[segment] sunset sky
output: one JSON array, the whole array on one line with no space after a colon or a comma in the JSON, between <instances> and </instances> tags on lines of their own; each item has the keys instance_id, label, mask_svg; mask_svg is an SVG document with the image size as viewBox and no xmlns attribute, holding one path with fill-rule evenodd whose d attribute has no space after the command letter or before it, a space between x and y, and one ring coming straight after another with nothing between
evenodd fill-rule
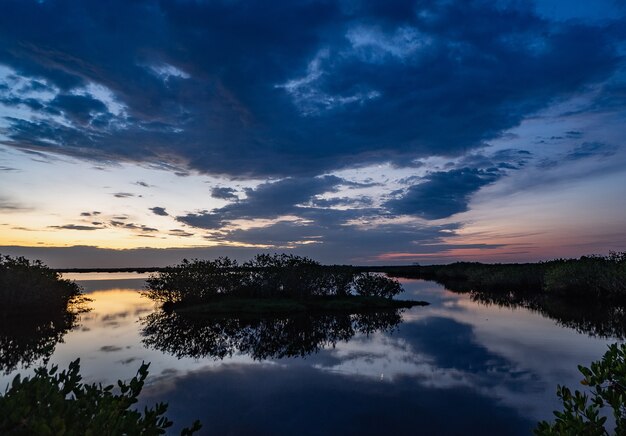
<instances>
[{"instance_id":1,"label":"sunset sky","mask_svg":"<svg viewBox=\"0 0 626 436\"><path fill-rule=\"evenodd\" d=\"M626 0L458 1L236 1L114 1L0 0L0 253L38 258L55 267L161 266L192 257L230 256L244 261L257 252L285 252L312 257L324 263L381 264L439 263L460 260L518 262L626 250Z\"/></svg>"}]
</instances>

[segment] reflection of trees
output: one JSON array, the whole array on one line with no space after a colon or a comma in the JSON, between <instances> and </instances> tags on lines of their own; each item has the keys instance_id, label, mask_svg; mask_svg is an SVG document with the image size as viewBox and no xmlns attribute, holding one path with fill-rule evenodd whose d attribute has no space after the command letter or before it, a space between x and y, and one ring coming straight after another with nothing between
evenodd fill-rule
<instances>
[{"instance_id":1,"label":"reflection of trees","mask_svg":"<svg viewBox=\"0 0 626 436\"><path fill-rule=\"evenodd\" d=\"M19 366L27 367L40 359L47 360L52 354L57 343L61 341L64 335L76 325L78 317L78 312L73 310L52 309L47 313L21 313L17 315L0 314L0 371L7 373L11 372Z\"/></svg>"},{"instance_id":2,"label":"reflection of trees","mask_svg":"<svg viewBox=\"0 0 626 436\"><path fill-rule=\"evenodd\" d=\"M61 278L60 274L49 268L40 261L31 261L23 257L0 256L0 371L8 373L14 370L20 365L27 367L40 358L50 358L55 346L76 323L78 314L86 310L85 303L90 300L85 298L79 286L74 282Z\"/></svg>"},{"instance_id":3,"label":"reflection of trees","mask_svg":"<svg viewBox=\"0 0 626 436\"><path fill-rule=\"evenodd\" d=\"M471 292L471 299L482 304L513 308L522 307L539 313L556 321L561 325L592 336L617 338L622 339L626 338L626 307L610 303L584 300L566 299L548 295L538 295L519 293L479 292Z\"/></svg>"},{"instance_id":4,"label":"reflection of trees","mask_svg":"<svg viewBox=\"0 0 626 436\"><path fill-rule=\"evenodd\" d=\"M357 333L368 334L378 331L392 331L401 321L401 310L352 314L301 314L285 317L263 318L209 318L161 311L153 313L144 318L143 341L145 345L178 357L189 357L198 358L208 356L219 359L238 353L250 355L254 359L276 358L302 356L317 352L324 347L333 346L340 341L347 341Z\"/></svg>"}]
</instances>

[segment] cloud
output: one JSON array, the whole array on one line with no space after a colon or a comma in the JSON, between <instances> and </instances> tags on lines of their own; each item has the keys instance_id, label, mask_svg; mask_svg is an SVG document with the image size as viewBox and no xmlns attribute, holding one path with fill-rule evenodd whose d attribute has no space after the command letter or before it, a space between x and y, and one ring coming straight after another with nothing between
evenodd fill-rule
<instances>
[{"instance_id":1,"label":"cloud","mask_svg":"<svg viewBox=\"0 0 626 436\"><path fill-rule=\"evenodd\" d=\"M111 226L121 228L140 231L141 232L158 232L158 228L149 227L145 225L125 222L121 221L112 220L108 222Z\"/></svg>"},{"instance_id":2,"label":"cloud","mask_svg":"<svg viewBox=\"0 0 626 436\"><path fill-rule=\"evenodd\" d=\"M24 206L20 204L7 199L0 196L0 211L7 212L14 212L21 211L26 209Z\"/></svg>"},{"instance_id":3,"label":"cloud","mask_svg":"<svg viewBox=\"0 0 626 436\"><path fill-rule=\"evenodd\" d=\"M181 229L170 229L168 233L169 235L179 237L189 237L194 236L194 233L189 232Z\"/></svg>"},{"instance_id":4,"label":"cloud","mask_svg":"<svg viewBox=\"0 0 626 436\"><path fill-rule=\"evenodd\" d=\"M504 8L498 2L400 2L384 8L363 2L348 7L339 2L250 2L244 9L237 2L112 1L108 9L119 11L112 23L96 1L77 6L67 2L12 1L4 5L0 23L0 56L5 66L0 75L0 104L23 109L4 119L5 144L27 150L55 152L95 160L165 163L185 174L190 170L236 177L310 177L338 169L383 162L411 165L418 158L432 156L458 156L485 145L539 110L611 77L620 68L619 44L625 40L617 18L600 22L554 21L533 11L533 3ZM616 83L595 103L603 107L619 107L614 97L622 88Z\"/></svg>"},{"instance_id":5,"label":"cloud","mask_svg":"<svg viewBox=\"0 0 626 436\"><path fill-rule=\"evenodd\" d=\"M211 211L205 211L178 216L176 220L192 226L208 229L215 229L223 226L226 222L238 219L249 219L262 218L271 219L286 215L306 212L299 205L309 202L314 196L328 192L334 192L339 186L349 182L336 176L313 177L288 178L273 182L262 183L254 189L245 189L246 198L242 200Z\"/></svg>"},{"instance_id":6,"label":"cloud","mask_svg":"<svg viewBox=\"0 0 626 436\"><path fill-rule=\"evenodd\" d=\"M84 225L66 224L68 225L56 226L49 226L49 228L60 229L69 230L86 231L90 231L97 230L105 228L101 226L88 226Z\"/></svg>"},{"instance_id":7,"label":"cloud","mask_svg":"<svg viewBox=\"0 0 626 436\"><path fill-rule=\"evenodd\" d=\"M58 95L55 99L51 101L47 107L48 111L55 115L62 113L70 120L80 125L85 125L93 121L100 115L108 116L108 110L105 104L101 101L89 96L65 94L66 95Z\"/></svg>"},{"instance_id":8,"label":"cloud","mask_svg":"<svg viewBox=\"0 0 626 436\"><path fill-rule=\"evenodd\" d=\"M226 241L257 245L270 245L274 249L290 249L290 252L307 255L317 259L326 259L337 262L341 259L349 259L355 262L365 262L373 252L381 253L403 251L412 251L422 253L436 253L446 250L442 238L449 237L458 225L429 226L414 224L384 224L366 227L355 225L327 225L323 223L303 223L282 221L262 228L238 229L227 232L222 236Z\"/></svg>"},{"instance_id":9,"label":"cloud","mask_svg":"<svg viewBox=\"0 0 626 436\"><path fill-rule=\"evenodd\" d=\"M311 204L316 207L326 208L339 206L344 207L370 207L373 203L373 198L366 196L360 196L356 197L345 197L323 198L317 198L312 200Z\"/></svg>"},{"instance_id":10,"label":"cloud","mask_svg":"<svg viewBox=\"0 0 626 436\"><path fill-rule=\"evenodd\" d=\"M408 188L405 193L398 198L387 201L385 205L393 214L402 215L413 215L428 219L440 219L449 217L457 213L468 211L468 205L471 195L484 186L493 183L501 177L501 172L496 169L485 170L473 168L462 168L444 172L434 172L425 177L421 182Z\"/></svg>"},{"instance_id":11,"label":"cloud","mask_svg":"<svg viewBox=\"0 0 626 436\"><path fill-rule=\"evenodd\" d=\"M163 216L167 216L169 215L164 207L153 207L148 209L153 212L156 215Z\"/></svg>"},{"instance_id":12,"label":"cloud","mask_svg":"<svg viewBox=\"0 0 626 436\"><path fill-rule=\"evenodd\" d=\"M133 197L136 195L132 193L123 192L113 193L112 195L117 198L126 198Z\"/></svg>"},{"instance_id":13,"label":"cloud","mask_svg":"<svg viewBox=\"0 0 626 436\"><path fill-rule=\"evenodd\" d=\"M617 153L618 147L610 144L599 142L584 142L566 154L565 159L568 160L577 160L595 157L609 157Z\"/></svg>"},{"instance_id":14,"label":"cloud","mask_svg":"<svg viewBox=\"0 0 626 436\"><path fill-rule=\"evenodd\" d=\"M211 191L211 196L214 198L226 200L236 200L239 198L236 194L236 190L232 188L226 187L214 187Z\"/></svg>"}]
</instances>

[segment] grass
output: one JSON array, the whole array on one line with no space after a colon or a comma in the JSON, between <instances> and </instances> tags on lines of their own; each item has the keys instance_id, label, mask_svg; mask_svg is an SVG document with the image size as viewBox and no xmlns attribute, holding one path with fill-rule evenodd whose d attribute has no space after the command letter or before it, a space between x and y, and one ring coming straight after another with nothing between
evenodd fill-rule
<instances>
[{"instance_id":1,"label":"grass","mask_svg":"<svg viewBox=\"0 0 626 436\"><path fill-rule=\"evenodd\" d=\"M407 308L428 305L428 303L423 301L395 300L378 297L350 296L338 297L333 296L327 297L317 297L300 299L290 298L242 298L225 296L213 298L209 301L196 304L187 304L177 303L164 305L165 310L174 310L180 313L215 314L269 314L311 312L333 312L352 313Z\"/></svg>"}]
</instances>

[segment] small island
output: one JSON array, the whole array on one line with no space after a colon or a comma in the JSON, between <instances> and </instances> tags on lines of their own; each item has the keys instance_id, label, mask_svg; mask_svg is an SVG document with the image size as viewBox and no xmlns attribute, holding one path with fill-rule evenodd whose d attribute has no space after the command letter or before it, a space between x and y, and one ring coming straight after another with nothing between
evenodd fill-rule
<instances>
[{"instance_id":1,"label":"small island","mask_svg":"<svg viewBox=\"0 0 626 436\"><path fill-rule=\"evenodd\" d=\"M215 298L200 304L182 304L164 305L165 310L175 310L180 313L229 314L275 314L305 312L342 312L354 313L368 311L376 311L407 308L429 305L426 301L399 300L377 297L355 296L322 296L306 298L234 298L225 296Z\"/></svg>"},{"instance_id":2,"label":"small island","mask_svg":"<svg viewBox=\"0 0 626 436\"><path fill-rule=\"evenodd\" d=\"M162 304L164 310L188 314L223 315L257 315L306 312L331 312L352 313L391 310L427 305L425 301L397 300L392 298L401 293L403 289L398 281L377 273L359 272L355 268L344 266L324 266L309 258L283 254L261 254L241 265L226 257L210 260L185 260L180 264L168 267L151 276L147 281L145 296Z\"/></svg>"}]
</instances>

